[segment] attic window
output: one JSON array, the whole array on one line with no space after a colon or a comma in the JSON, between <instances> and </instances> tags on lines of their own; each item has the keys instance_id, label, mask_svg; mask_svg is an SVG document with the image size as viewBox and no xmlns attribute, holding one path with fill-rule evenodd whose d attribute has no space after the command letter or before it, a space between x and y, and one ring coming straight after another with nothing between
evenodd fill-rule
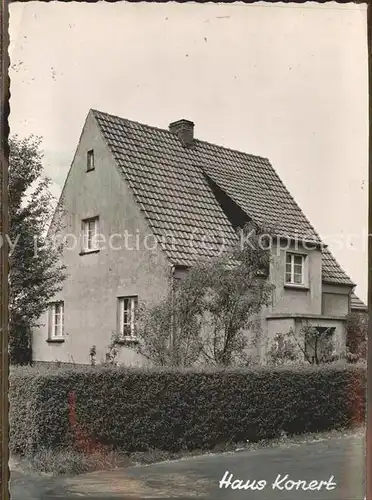
<instances>
[{"instance_id":1,"label":"attic window","mask_svg":"<svg viewBox=\"0 0 372 500\"><path fill-rule=\"evenodd\" d=\"M92 149L87 152L87 171L91 171L94 170L94 150Z\"/></svg>"}]
</instances>

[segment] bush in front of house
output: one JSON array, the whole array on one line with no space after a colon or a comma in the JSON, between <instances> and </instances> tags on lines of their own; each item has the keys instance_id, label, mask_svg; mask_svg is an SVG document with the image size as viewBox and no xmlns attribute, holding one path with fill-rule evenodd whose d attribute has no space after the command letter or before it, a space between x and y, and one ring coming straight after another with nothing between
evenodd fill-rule
<instances>
[{"instance_id":1,"label":"bush in front of house","mask_svg":"<svg viewBox=\"0 0 372 500\"><path fill-rule=\"evenodd\" d=\"M19 371L11 374L10 398L11 450L18 453L30 453L41 448L69 448L82 440L89 446L97 444L129 452L155 449L171 451L198 449L210 449L221 443L255 441L279 437L283 432L290 435L350 427L364 423L366 370L364 365L345 366L303 367L299 368L204 370L138 369L91 367L73 369L61 369L35 374Z\"/></svg>"},{"instance_id":2,"label":"bush in front of house","mask_svg":"<svg viewBox=\"0 0 372 500\"><path fill-rule=\"evenodd\" d=\"M10 366L9 403L9 427L10 450L18 455L31 454L42 448L43 434L51 430L53 436L53 419L55 415L56 426L62 420L69 405L56 405L56 412L53 411L54 400L50 401L49 409L47 408L44 389L46 381L55 374L63 373L65 377L72 373L84 372L86 368L72 365L59 368L56 364L47 364L31 366ZM60 402L64 401L61 393L57 392ZM71 426L67 425L66 429L67 433Z\"/></svg>"},{"instance_id":3,"label":"bush in front of house","mask_svg":"<svg viewBox=\"0 0 372 500\"><path fill-rule=\"evenodd\" d=\"M25 367L22 372L18 369L12 373L12 369L10 372L9 405L10 404L9 410L10 428L9 432L10 442L10 447L13 452L22 453L33 448L33 444L38 442L36 421L38 413L37 405L38 399L38 395L42 393L42 389L39 386L41 379L38 373Z\"/></svg>"}]
</instances>

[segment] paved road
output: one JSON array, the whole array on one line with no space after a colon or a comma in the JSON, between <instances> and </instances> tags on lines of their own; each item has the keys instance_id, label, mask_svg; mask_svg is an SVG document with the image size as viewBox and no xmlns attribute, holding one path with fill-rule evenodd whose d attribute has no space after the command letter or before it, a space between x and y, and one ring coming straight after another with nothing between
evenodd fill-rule
<instances>
[{"instance_id":1,"label":"paved road","mask_svg":"<svg viewBox=\"0 0 372 500\"><path fill-rule=\"evenodd\" d=\"M347 437L326 439L322 441L270 448L253 451L242 451L228 454L203 456L142 467L134 467L108 472L98 472L72 477L48 478L44 477L34 478L26 476L18 472L13 473L11 481L11 500L45 500L86 498L90 500L119 500L147 499L169 500L177 498L187 500L195 499L216 500L299 500L362 500L364 496L364 439L360 436ZM266 481L262 490L219 488L219 482L227 471L233 474L233 480L241 479L244 486L248 479ZM293 482L284 487L286 481L307 481L300 486L309 486L311 481L328 481L333 475L333 479L327 488L324 482L319 490L309 490L297 489ZM273 484L279 474L283 477L288 474L287 479L273 488ZM313 489L317 483L312 483Z\"/></svg>"}]
</instances>

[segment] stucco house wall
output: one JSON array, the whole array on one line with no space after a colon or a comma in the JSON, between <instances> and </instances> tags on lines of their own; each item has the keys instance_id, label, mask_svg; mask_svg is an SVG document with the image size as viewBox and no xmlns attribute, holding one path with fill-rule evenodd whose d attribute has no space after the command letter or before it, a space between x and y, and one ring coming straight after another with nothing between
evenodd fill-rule
<instances>
[{"instance_id":1,"label":"stucco house wall","mask_svg":"<svg viewBox=\"0 0 372 500\"><path fill-rule=\"evenodd\" d=\"M273 245L272 256L272 262L270 268L270 279L275 286L273 293L272 305L263 310L263 317L267 320L262 322L264 333L260 349L260 358L263 363L267 361L266 353L276 334L280 333L284 334L293 329L297 337L301 339L300 332L302 325L309 324L315 326L335 328L334 341L335 348L338 352L344 350L346 342L346 319L349 309L351 286L340 286L322 283L322 258L320 250L315 248L311 249L301 248L300 244L286 246L282 243L283 248L278 245ZM306 255L305 266L305 281L304 286L298 285L289 285L285 283L286 252L302 253Z\"/></svg>"},{"instance_id":2,"label":"stucco house wall","mask_svg":"<svg viewBox=\"0 0 372 500\"><path fill-rule=\"evenodd\" d=\"M350 293L351 289L347 286L338 286L334 285L324 284L322 292L322 314L327 315L343 315L348 314L350 307Z\"/></svg>"},{"instance_id":3,"label":"stucco house wall","mask_svg":"<svg viewBox=\"0 0 372 500\"><path fill-rule=\"evenodd\" d=\"M65 339L63 343L48 342L48 319L46 313L41 320L44 325L33 332L33 348L35 361L51 361L89 363L89 349L95 344L97 351L97 361L103 360L112 333L117 331L117 297L137 295L139 302L150 302L158 299L168 291L171 277L171 267L161 249L155 242L149 227L116 165L99 132L93 117L89 114L62 194L66 211L64 233L67 237L63 259L71 276L65 281L63 291L52 300L64 300ZM82 219L99 216L99 232L102 237L100 252L81 255L81 229ZM129 348L121 346L118 360L130 366L144 361ZM89 149L94 149L95 169L87 172L86 154ZM125 230L131 237L124 241Z\"/></svg>"},{"instance_id":4,"label":"stucco house wall","mask_svg":"<svg viewBox=\"0 0 372 500\"><path fill-rule=\"evenodd\" d=\"M298 245L297 247L293 244L285 246L284 244L273 244L272 251L272 261L270 267L270 279L275 285L272 307L270 309L270 313L288 313L321 314L321 295L322 291L321 272L321 253L319 249L307 249ZM304 286L300 285L285 284L286 252L300 253L306 255L305 264L305 282Z\"/></svg>"}]
</instances>

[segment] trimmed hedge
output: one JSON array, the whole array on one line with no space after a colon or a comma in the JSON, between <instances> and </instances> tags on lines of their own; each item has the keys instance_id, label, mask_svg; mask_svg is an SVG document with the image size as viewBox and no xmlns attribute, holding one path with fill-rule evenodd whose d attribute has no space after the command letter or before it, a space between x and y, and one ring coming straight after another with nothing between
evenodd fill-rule
<instances>
[{"instance_id":1,"label":"trimmed hedge","mask_svg":"<svg viewBox=\"0 0 372 500\"><path fill-rule=\"evenodd\" d=\"M255 441L278 437L283 431L290 435L349 427L365 423L365 407L366 367L354 366L338 366L245 370L186 371L89 367L77 369L60 369L55 371L15 370L10 376L10 449L17 453L32 453L41 447L68 447L76 443L76 430L71 419L71 397L76 399L76 423L84 435L98 443L129 452L156 449L171 451L200 448L209 449L219 444L229 442Z\"/></svg>"}]
</instances>

